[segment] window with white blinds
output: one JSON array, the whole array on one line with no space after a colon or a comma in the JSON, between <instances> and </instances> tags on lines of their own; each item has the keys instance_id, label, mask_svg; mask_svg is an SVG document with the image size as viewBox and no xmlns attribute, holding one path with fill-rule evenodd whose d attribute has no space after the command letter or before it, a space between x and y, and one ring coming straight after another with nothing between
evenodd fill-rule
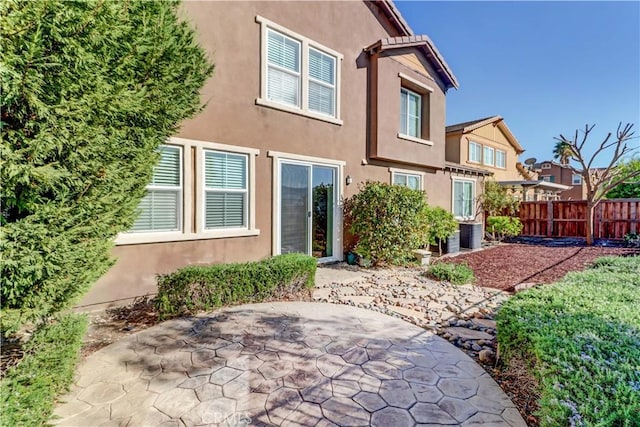
<instances>
[{"instance_id":1,"label":"window with white blinds","mask_svg":"<svg viewBox=\"0 0 640 427\"><path fill-rule=\"evenodd\" d=\"M309 106L309 110L331 116L335 116L335 71L336 61L335 57L326 54L310 47L309 52L309 94L308 98Z\"/></svg>"},{"instance_id":2,"label":"window with white blinds","mask_svg":"<svg viewBox=\"0 0 640 427\"><path fill-rule=\"evenodd\" d=\"M286 29L261 17L256 18L262 25L263 47L262 58L264 76L262 80L261 98L255 100L257 104L286 110L305 115L323 120L341 124L339 117L339 84L340 80L339 59L342 59L342 55L303 36Z\"/></svg>"},{"instance_id":3,"label":"window with white blinds","mask_svg":"<svg viewBox=\"0 0 640 427\"><path fill-rule=\"evenodd\" d=\"M147 193L139 204L139 215L130 231L138 232L176 231L181 230L182 191L182 147L163 145L158 148L160 155L159 163L155 166L152 181L147 187Z\"/></svg>"},{"instance_id":4,"label":"window with white blinds","mask_svg":"<svg viewBox=\"0 0 640 427\"><path fill-rule=\"evenodd\" d=\"M278 102L298 107L300 106L301 66L300 55L301 57L301 43L272 30L268 30L267 51L267 61L268 65L267 78L267 93L268 99Z\"/></svg>"},{"instance_id":5,"label":"window with white blinds","mask_svg":"<svg viewBox=\"0 0 640 427\"><path fill-rule=\"evenodd\" d=\"M213 229L247 227L248 182L248 155L209 150L204 150L204 229Z\"/></svg>"},{"instance_id":6,"label":"window with white blinds","mask_svg":"<svg viewBox=\"0 0 640 427\"><path fill-rule=\"evenodd\" d=\"M474 192L474 181L453 180L453 213L455 217L464 219L473 218Z\"/></svg>"},{"instance_id":7,"label":"window with white blinds","mask_svg":"<svg viewBox=\"0 0 640 427\"><path fill-rule=\"evenodd\" d=\"M419 175L396 172L393 172L393 185L402 185L414 190L421 190L422 184L421 186L422 177Z\"/></svg>"}]
</instances>

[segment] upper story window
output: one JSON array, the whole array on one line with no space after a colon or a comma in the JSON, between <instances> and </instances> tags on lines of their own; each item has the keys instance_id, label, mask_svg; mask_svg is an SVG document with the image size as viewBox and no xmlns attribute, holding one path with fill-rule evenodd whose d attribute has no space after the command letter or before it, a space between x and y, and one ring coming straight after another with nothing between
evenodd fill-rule
<instances>
[{"instance_id":1,"label":"upper story window","mask_svg":"<svg viewBox=\"0 0 640 427\"><path fill-rule=\"evenodd\" d=\"M471 141L469 141L469 161L472 162L477 163L481 163L482 159L482 145L478 143Z\"/></svg>"},{"instance_id":2,"label":"upper story window","mask_svg":"<svg viewBox=\"0 0 640 427\"><path fill-rule=\"evenodd\" d=\"M582 176L579 174L573 174L572 177L572 185L581 185L582 183Z\"/></svg>"},{"instance_id":3,"label":"upper story window","mask_svg":"<svg viewBox=\"0 0 640 427\"><path fill-rule=\"evenodd\" d=\"M340 118L340 62L342 55L305 37L295 33L264 18L258 16L255 20L261 24L262 32L262 67L261 94L255 103L262 105L342 125Z\"/></svg>"},{"instance_id":4,"label":"upper story window","mask_svg":"<svg viewBox=\"0 0 640 427\"><path fill-rule=\"evenodd\" d=\"M301 45L298 41L283 35L272 30L268 30L267 57L268 66L267 73L267 95L269 100L295 106L300 107L301 72L300 67L301 63L300 56Z\"/></svg>"},{"instance_id":5,"label":"upper story window","mask_svg":"<svg viewBox=\"0 0 640 427\"><path fill-rule=\"evenodd\" d=\"M178 231L182 229L181 219L182 213L182 195L183 191L182 180L182 148L170 145L161 145L158 150L160 155L159 163L155 166L151 183L147 187L147 193L141 201L138 208L140 213L129 232L157 232Z\"/></svg>"},{"instance_id":6,"label":"upper story window","mask_svg":"<svg viewBox=\"0 0 640 427\"><path fill-rule=\"evenodd\" d=\"M414 174L394 171L392 169L392 184L397 185L405 186L411 189L416 190L422 190L422 175L418 174Z\"/></svg>"},{"instance_id":7,"label":"upper story window","mask_svg":"<svg viewBox=\"0 0 640 427\"><path fill-rule=\"evenodd\" d=\"M496 150L495 153L495 166L499 168L506 168L506 152L502 150Z\"/></svg>"},{"instance_id":8,"label":"upper story window","mask_svg":"<svg viewBox=\"0 0 640 427\"><path fill-rule=\"evenodd\" d=\"M335 117L335 93L336 89L335 80L335 76L336 58L313 48L309 48L309 110L330 116Z\"/></svg>"},{"instance_id":9,"label":"upper story window","mask_svg":"<svg viewBox=\"0 0 640 427\"><path fill-rule=\"evenodd\" d=\"M400 133L415 138L421 138L422 108L422 96L405 88L401 88Z\"/></svg>"},{"instance_id":10,"label":"upper story window","mask_svg":"<svg viewBox=\"0 0 640 427\"><path fill-rule=\"evenodd\" d=\"M483 161L484 165L493 166L494 166L494 148L486 146L485 145L484 150Z\"/></svg>"}]
</instances>

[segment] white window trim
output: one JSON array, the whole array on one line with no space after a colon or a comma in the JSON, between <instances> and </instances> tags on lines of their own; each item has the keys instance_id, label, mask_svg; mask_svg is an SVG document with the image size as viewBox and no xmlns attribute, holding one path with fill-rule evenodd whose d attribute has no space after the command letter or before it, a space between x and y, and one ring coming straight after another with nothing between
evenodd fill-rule
<instances>
[{"instance_id":1,"label":"white window trim","mask_svg":"<svg viewBox=\"0 0 640 427\"><path fill-rule=\"evenodd\" d=\"M433 93L434 89L431 87L407 75L403 73L399 72L398 75L401 79L406 81L428 92Z\"/></svg>"},{"instance_id":2,"label":"white window trim","mask_svg":"<svg viewBox=\"0 0 640 427\"><path fill-rule=\"evenodd\" d=\"M249 198L250 189L249 186L249 170L250 154L246 153L240 153L236 151L222 150L216 150L208 148L205 148L201 151L202 155L200 156L202 175L202 190L201 197L202 201L200 213L200 218L202 218L202 232L206 233L231 230L249 230L249 217L251 212ZM207 188L205 176L206 172L205 168L206 164L205 151L224 153L246 156L247 161L245 175L246 189L225 189ZM206 198L207 192L231 193L246 194L244 206L245 211L244 226L239 226L222 228L206 228Z\"/></svg>"},{"instance_id":3,"label":"white window trim","mask_svg":"<svg viewBox=\"0 0 640 427\"><path fill-rule=\"evenodd\" d=\"M256 105L272 108L342 126L341 113L341 72L343 55L325 46L273 22L257 14L255 21L261 25L261 37L260 52L261 72L260 97L255 100ZM269 100L267 94L267 70L268 66L267 55L267 29L276 31L301 43L301 68L300 73L301 81L300 108ZM331 116L309 110L308 103L309 77L308 73L309 65L309 47L328 55L335 57L335 116Z\"/></svg>"},{"instance_id":4,"label":"white window trim","mask_svg":"<svg viewBox=\"0 0 640 427\"><path fill-rule=\"evenodd\" d=\"M460 221L464 221L471 220L475 218L474 212L473 211L476 199L476 186L477 180L470 178L464 178L452 177L451 190L451 211L454 215L455 219ZM472 203L472 216L468 217L455 216L455 182L470 182L472 185L472 192L473 196Z\"/></svg>"},{"instance_id":5,"label":"white window trim","mask_svg":"<svg viewBox=\"0 0 640 427\"><path fill-rule=\"evenodd\" d=\"M390 176L390 182L393 186L395 176L396 174L405 175L415 176L419 178L419 182L420 188L419 190L424 191L424 179L425 173L417 171L404 169L393 168L389 168Z\"/></svg>"},{"instance_id":6,"label":"white window trim","mask_svg":"<svg viewBox=\"0 0 640 427\"><path fill-rule=\"evenodd\" d=\"M495 167L495 151L496 151L494 147L484 145L483 148L483 157L482 155L483 161L483 165ZM492 163L487 163L485 156L485 150L488 150L486 149L491 150L492 154Z\"/></svg>"},{"instance_id":7,"label":"white window trim","mask_svg":"<svg viewBox=\"0 0 640 427\"><path fill-rule=\"evenodd\" d=\"M120 233L115 240L115 245L122 245L172 242L232 237L255 236L260 234L260 230L256 228L255 213L255 196L256 192L255 181L255 160L261 150L251 148L173 137L165 144L182 146L183 152L183 188L182 231L170 232L154 232ZM248 155L248 223L246 228L235 228L204 230L204 149L242 154ZM192 185L194 178L192 167L195 163L195 192ZM195 219L195 225L193 220L194 206L196 214ZM195 162L192 154L195 147ZM194 194L196 195L194 204Z\"/></svg>"},{"instance_id":8,"label":"white window trim","mask_svg":"<svg viewBox=\"0 0 640 427\"><path fill-rule=\"evenodd\" d=\"M494 159L495 167L499 169L506 169L507 161L507 154L505 150L495 149L494 152ZM503 154L504 161L504 165L503 166L499 166L497 162L497 157L498 159L497 153L499 152Z\"/></svg>"},{"instance_id":9,"label":"white window trim","mask_svg":"<svg viewBox=\"0 0 640 427\"><path fill-rule=\"evenodd\" d=\"M417 143L430 146L433 146L434 142L430 140L426 140L424 139L418 138L408 135L401 133L397 133L397 138Z\"/></svg>"},{"instance_id":10,"label":"white window trim","mask_svg":"<svg viewBox=\"0 0 640 427\"><path fill-rule=\"evenodd\" d=\"M577 185L582 185L582 176L579 174L572 174L572 185L576 186ZM578 178L577 181L579 182L576 182L576 178Z\"/></svg>"},{"instance_id":11,"label":"white window trim","mask_svg":"<svg viewBox=\"0 0 640 427\"><path fill-rule=\"evenodd\" d=\"M272 254L275 255L279 254L280 244L280 233L281 229L280 218L280 165L282 161L287 162L325 166L336 168L336 203L340 204L344 193L344 173L345 161L301 155L290 153L275 151L267 151L267 157L273 158L273 177L272 182L273 204L272 229ZM336 214L334 218L335 251L332 257L324 258L319 261L323 262L338 261L343 261L342 244L342 230L343 226L342 207L337 205Z\"/></svg>"},{"instance_id":12,"label":"white window trim","mask_svg":"<svg viewBox=\"0 0 640 427\"><path fill-rule=\"evenodd\" d=\"M423 99L423 95L405 87L401 86L400 91L401 95L403 91L407 93L407 102L406 109L407 115L406 117L407 123L405 123L408 132L409 128L410 115L409 113L410 97L413 96L418 98L418 103L419 107L418 114L418 125L417 130L420 136L414 136L405 134L401 132L398 133L399 137L401 135L406 138L411 138L417 141L421 141L423 120L423 111L422 105Z\"/></svg>"},{"instance_id":13,"label":"white window trim","mask_svg":"<svg viewBox=\"0 0 640 427\"><path fill-rule=\"evenodd\" d=\"M468 142L468 162L470 163L481 164L483 156L484 151L484 147L483 144L470 140ZM471 159L471 146L472 144L476 145L480 147L480 160L476 161Z\"/></svg>"},{"instance_id":14,"label":"white window trim","mask_svg":"<svg viewBox=\"0 0 640 427\"><path fill-rule=\"evenodd\" d=\"M131 231L127 232L127 234L136 234L140 235L154 233L170 234L175 233L182 233L183 227L184 208L185 180L185 172L184 163L185 150L182 146L174 144L165 143L160 145L162 146L179 147L179 174L180 184L178 188L177 194L179 202L178 204L177 221L178 228L175 230L153 230ZM174 186L167 186L150 184L146 186L146 190L155 191L153 190L164 191L175 191L176 187Z\"/></svg>"}]
</instances>

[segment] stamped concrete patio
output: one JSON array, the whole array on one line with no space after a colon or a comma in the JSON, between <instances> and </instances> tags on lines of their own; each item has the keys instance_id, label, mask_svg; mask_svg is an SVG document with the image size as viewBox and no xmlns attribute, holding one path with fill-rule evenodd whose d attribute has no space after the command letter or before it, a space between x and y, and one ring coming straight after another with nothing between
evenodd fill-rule
<instances>
[{"instance_id":1,"label":"stamped concrete patio","mask_svg":"<svg viewBox=\"0 0 640 427\"><path fill-rule=\"evenodd\" d=\"M117 342L90 356L79 367L74 388L56 408L57 424L65 426L170 426L221 425L344 426L485 425L526 426L510 400L487 373L465 354L446 341L421 328L382 314L349 306L297 302L247 305L225 309L211 314L168 321Z\"/></svg>"}]
</instances>

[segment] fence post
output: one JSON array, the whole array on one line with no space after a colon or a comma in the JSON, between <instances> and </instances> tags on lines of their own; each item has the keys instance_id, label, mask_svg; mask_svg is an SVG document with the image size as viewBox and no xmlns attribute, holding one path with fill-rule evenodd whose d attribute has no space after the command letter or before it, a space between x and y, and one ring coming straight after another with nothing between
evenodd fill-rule
<instances>
[{"instance_id":1,"label":"fence post","mask_svg":"<svg viewBox=\"0 0 640 427\"><path fill-rule=\"evenodd\" d=\"M553 234L553 201L549 200L547 202L547 236L552 238Z\"/></svg>"}]
</instances>

